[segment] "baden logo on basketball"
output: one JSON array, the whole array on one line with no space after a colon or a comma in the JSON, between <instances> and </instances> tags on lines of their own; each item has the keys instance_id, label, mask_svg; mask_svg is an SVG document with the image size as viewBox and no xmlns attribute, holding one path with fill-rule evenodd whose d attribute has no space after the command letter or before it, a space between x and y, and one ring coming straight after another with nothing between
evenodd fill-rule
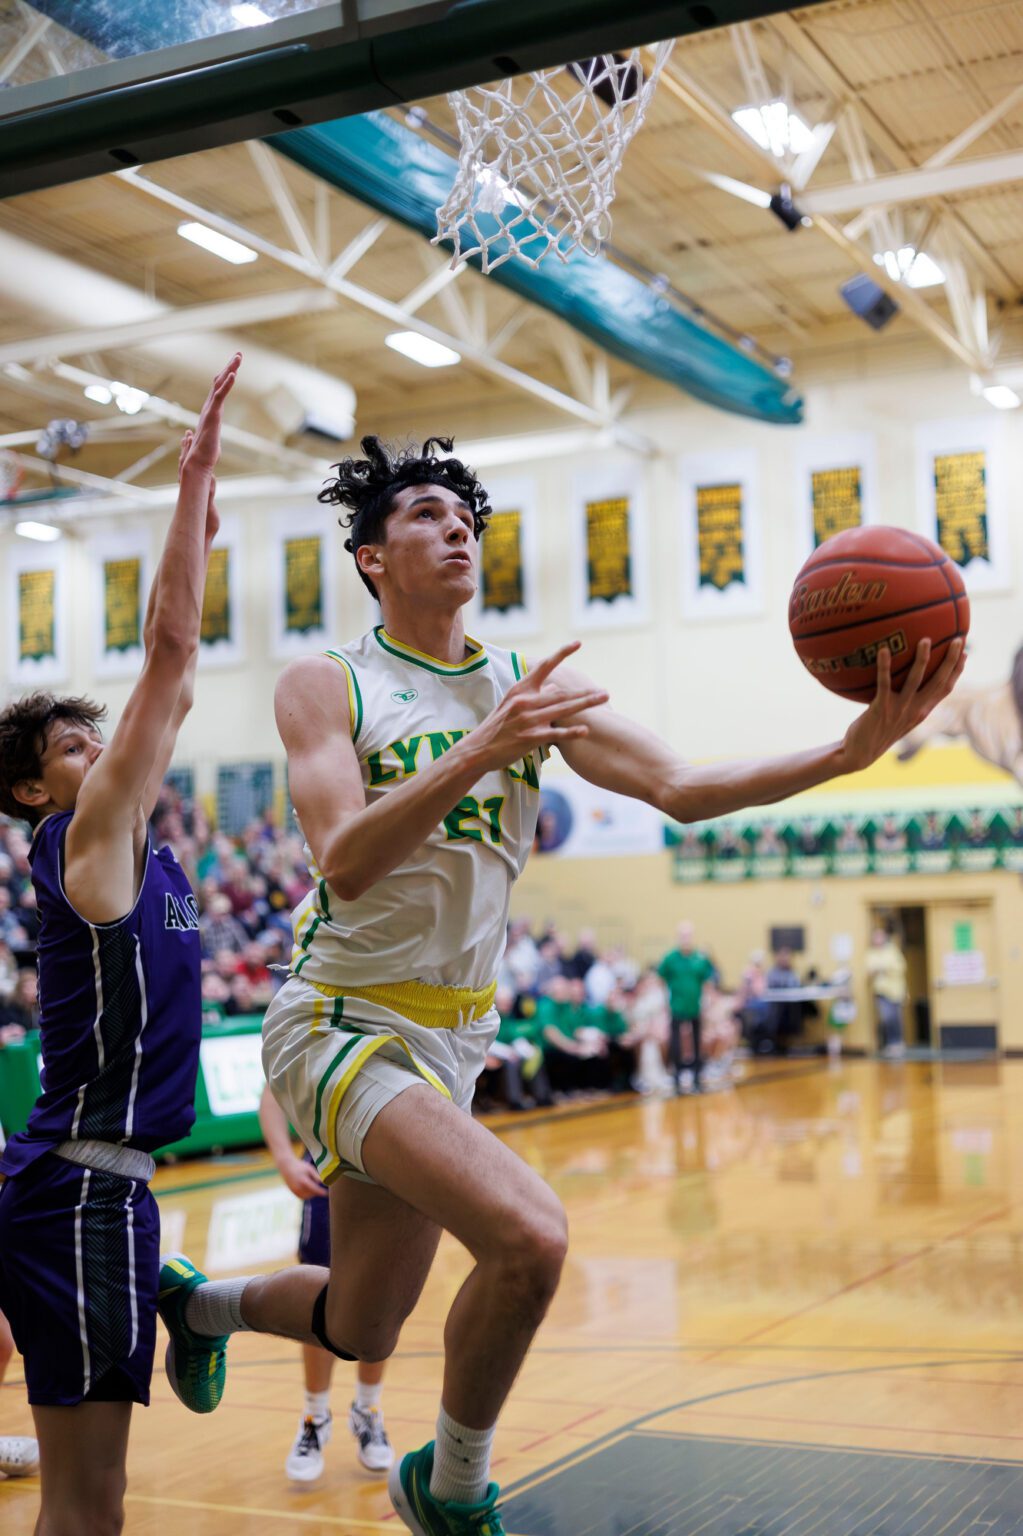
<instances>
[{"instance_id":1,"label":"baden logo on basketball","mask_svg":"<svg viewBox=\"0 0 1023 1536\"><path fill-rule=\"evenodd\" d=\"M391 697L394 701L402 703L409 703L418 698L418 690L413 689L407 690L400 690L392 692Z\"/></svg>"},{"instance_id":2,"label":"baden logo on basketball","mask_svg":"<svg viewBox=\"0 0 1023 1536\"><path fill-rule=\"evenodd\" d=\"M880 601L887 590L887 583L881 580L857 582L854 570L846 570L836 584L826 588L813 589L805 583L797 588L793 596L792 618L798 618L836 610L840 607L859 606Z\"/></svg>"}]
</instances>

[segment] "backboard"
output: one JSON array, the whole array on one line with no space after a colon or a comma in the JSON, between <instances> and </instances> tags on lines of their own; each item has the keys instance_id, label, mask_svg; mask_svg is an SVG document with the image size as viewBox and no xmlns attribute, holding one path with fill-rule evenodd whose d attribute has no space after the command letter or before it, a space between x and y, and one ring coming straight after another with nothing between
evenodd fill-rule
<instances>
[{"instance_id":1,"label":"backboard","mask_svg":"<svg viewBox=\"0 0 1023 1536\"><path fill-rule=\"evenodd\" d=\"M9 196L130 166L423 98L531 70L754 18L782 9L779 0L720 0L704 5L672 0L558 0L394 0L132 0L0 0L0 195Z\"/></svg>"}]
</instances>

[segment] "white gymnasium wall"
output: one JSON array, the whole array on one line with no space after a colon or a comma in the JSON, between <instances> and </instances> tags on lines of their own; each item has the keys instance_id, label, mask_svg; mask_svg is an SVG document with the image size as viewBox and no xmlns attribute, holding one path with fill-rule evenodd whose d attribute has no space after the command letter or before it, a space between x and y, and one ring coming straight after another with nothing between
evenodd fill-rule
<instances>
[{"instance_id":1,"label":"white gymnasium wall","mask_svg":"<svg viewBox=\"0 0 1023 1536\"><path fill-rule=\"evenodd\" d=\"M815 385L808 390L805 426L773 429L663 393L664 403L631 416L629 424L650 437L660 451L647 462L622 454L584 456L497 468L485 478L526 477L535 484L538 529L539 617L535 633L506 639L537 656L576 633L569 571L574 549L571 525L573 482L606 462L640 468L648 526L649 618L635 626L586 629L580 664L609 688L615 705L661 732L684 755L700 758L772 753L810 745L839 735L854 711L808 678L794 656L787 632L785 604L802 555L798 531L803 512L800 459L816 442L846 433L864 433L874 444L878 519L920 529L915 443L921 424L978 416L995 433L996 463L1007 494L1010 584L1005 591L975 595L969 673L975 681L998 681L1023 635L1023 521L1015 511L1023 480L1021 413L998 413L972 398L962 372L938 368L927 372ZM281 508L258 502L243 508L234 506L244 557L243 627L244 661L201 670L195 709L182 731L178 760L199 766L203 789L213 787L207 773L217 761L281 757L272 716L272 688L285 662L274 659L270 613L273 591L271 531ZM679 456L696 453L742 454L755 464L763 551L764 601L761 615L724 621L685 622L679 613L682 507ZM168 518L127 515L96 522L64 541L69 661L61 688L99 693L116 719L131 682L97 677L94 656L99 597L92 542L111 538L147 542L154 564ZM373 613L337 534L337 639L341 642L366 628ZM25 550L25 542L7 531L1 537L9 604L12 561ZM13 637L10 623L2 629L0 667L12 694Z\"/></svg>"}]
</instances>

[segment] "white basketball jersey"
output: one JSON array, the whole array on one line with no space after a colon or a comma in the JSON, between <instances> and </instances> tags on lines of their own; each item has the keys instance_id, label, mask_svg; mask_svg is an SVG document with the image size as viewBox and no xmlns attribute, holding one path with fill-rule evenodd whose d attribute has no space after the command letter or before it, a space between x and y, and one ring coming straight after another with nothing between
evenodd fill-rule
<instances>
[{"instance_id":1,"label":"white basketball jersey","mask_svg":"<svg viewBox=\"0 0 1023 1536\"><path fill-rule=\"evenodd\" d=\"M322 878L307 847L315 888L294 913L295 942L291 970L313 983L333 987L413 981L442 986L482 988L493 982L503 952L511 886L522 870L534 838L539 806L539 768L544 753L538 750L509 769L487 773L406 860L355 900L343 902ZM394 640L381 626L351 644L328 652L347 676L353 742L360 760L368 804L388 795L482 722L527 668L520 654L466 640L472 652L457 664L444 663Z\"/></svg>"}]
</instances>

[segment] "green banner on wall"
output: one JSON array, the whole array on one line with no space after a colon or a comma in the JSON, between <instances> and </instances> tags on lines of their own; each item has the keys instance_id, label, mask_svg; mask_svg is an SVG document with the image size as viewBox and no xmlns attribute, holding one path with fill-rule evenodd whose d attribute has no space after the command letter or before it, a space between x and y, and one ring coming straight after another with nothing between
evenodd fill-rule
<instances>
[{"instance_id":1,"label":"green banner on wall","mask_svg":"<svg viewBox=\"0 0 1023 1536\"><path fill-rule=\"evenodd\" d=\"M103 599L104 653L122 652L139 647L142 639L141 578L142 560L136 557L103 561Z\"/></svg>"},{"instance_id":2,"label":"green banner on wall","mask_svg":"<svg viewBox=\"0 0 1023 1536\"><path fill-rule=\"evenodd\" d=\"M53 568L18 572L18 605L19 661L38 661L56 657L56 619L55 606L56 572Z\"/></svg>"},{"instance_id":3,"label":"green banner on wall","mask_svg":"<svg viewBox=\"0 0 1023 1536\"><path fill-rule=\"evenodd\" d=\"M324 628L323 609L323 545L319 534L285 539L283 544L285 605L285 633L302 635Z\"/></svg>"},{"instance_id":4,"label":"green banner on wall","mask_svg":"<svg viewBox=\"0 0 1023 1536\"><path fill-rule=\"evenodd\" d=\"M484 612L505 612L525 605L522 542L522 513L516 509L494 513L489 520L480 548L481 605Z\"/></svg>"}]
</instances>

